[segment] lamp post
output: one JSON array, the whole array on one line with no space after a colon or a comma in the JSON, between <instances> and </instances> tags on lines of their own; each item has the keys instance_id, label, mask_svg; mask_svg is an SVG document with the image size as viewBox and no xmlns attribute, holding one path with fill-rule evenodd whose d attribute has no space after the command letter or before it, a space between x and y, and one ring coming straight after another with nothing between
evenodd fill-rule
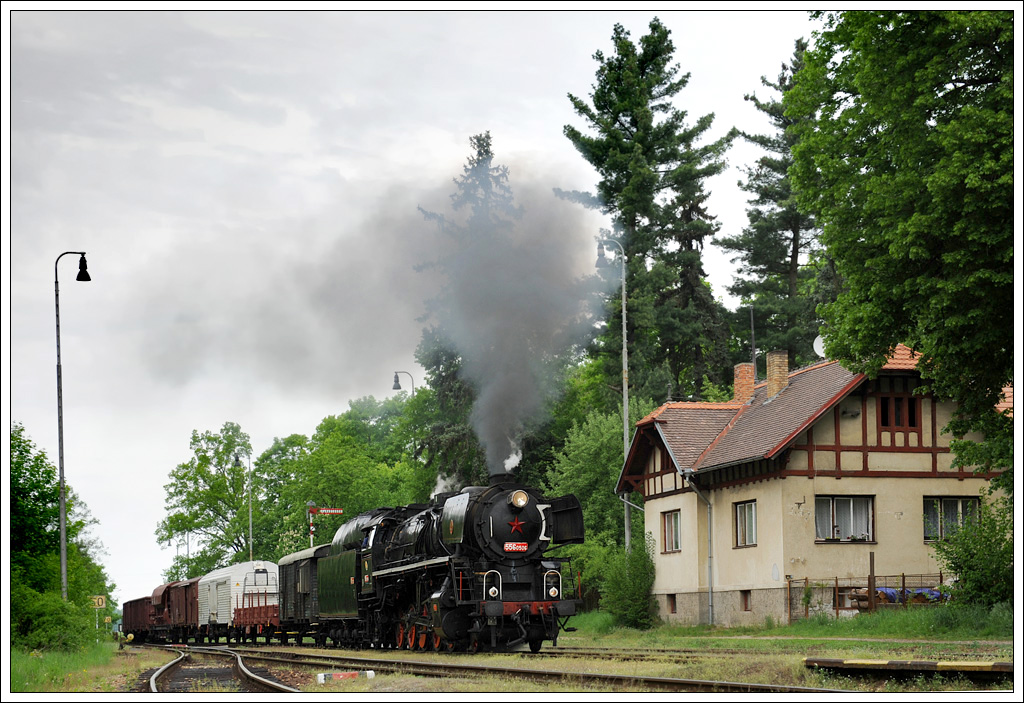
<instances>
[{"instance_id":1,"label":"lamp post","mask_svg":"<svg viewBox=\"0 0 1024 703\"><path fill-rule=\"evenodd\" d=\"M624 464L628 456L629 442L628 367L627 340L626 307L626 257L624 249L618 241L610 239L605 239L598 242L598 257L596 265L602 267L609 265L604 253L604 244L615 245L619 250L621 257L621 296L622 318L622 382L623 428ZM628 501L624 500L625 543L626 552L631 550L631 507Z\"/></svg>"},{"instance_id":2,"label":"lamp post","mask_svg":"<svg viewBox=\"0 0 1024 703\"><path fill-rule=\"evenodd\" d=\"M75 280L86 282L91 280L87 267L85 252L78 252L68 251L58 256L55 262L55 302L57 363L56 370L57 392L58 437L59 477L59 521L60 543L60 563L62 598L67 601L68 593L67 569L66 528L66 495L64 473L63 433L62 402L62 374L60 348L59 289L57 264L64 255L71 254L80 254L79 272Z\"/></svg>"},{"instance_id":3,"label":"lamp post","mask_svg":"<svg viewBox=\"0 0 1024 703\"><path fill-rule=\"evenodd\" d=\"M394 375L394 379L393 390L402 390L399 380L398 374L401 373L405 374L409 376L413 395L415 392L415 387L413 377L409 372L400 371L396 371Z\"/></svg>"},{"instance_id":4,"label":"lamp post","mask_svg":"<svg viewBox=\"0 0 1024 703\"><path fill-rule=\"evenodd\" d=\"M252 486L251 463L251 455L247 454L248 466L248 475L247 480L248 486L249 520L249 560L253 562L253 539L252 516ZM236 452L234 466L241 467L239 456Z\"/></svg>"}]
</instances>

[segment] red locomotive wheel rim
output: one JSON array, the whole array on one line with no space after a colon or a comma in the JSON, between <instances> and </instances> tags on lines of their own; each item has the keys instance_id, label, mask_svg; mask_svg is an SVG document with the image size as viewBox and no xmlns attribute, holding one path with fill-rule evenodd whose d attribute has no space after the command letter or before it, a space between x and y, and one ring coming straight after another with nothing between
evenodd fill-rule
<instances>
[{"instance_id":1,"label":"red locomotive wheel rim","mask_svg":"<svg viewBox=\"0 0 1024 703\"><path fill-rule=\"evenodd\" d=\"M401 648L405 645L405 631L404 626L401 622L396 625L396 647Z\"/></svg>"},{"instance_id":2,"label":"red locomotive wheel rim","mask_svg":"<svg viewBox=\"0 0 1024 703\"><path fill-rule=\"evenodd\" d=\"M416 643L417 639L416 634L416 625L411 625L408 630L407 642L409 650L414 650L416 647Z\"/></svg>"},{"instance_id":3,"label":"red locomotive wheel rim","mask_svg":"<svg viewBox=\"0 0 1024 703\"><path fill-rule=\"evenodd\" d=\"M433 649L436 651L440 651L442 647L442 639L440 635L435 633L433 636Z\"/></svg>"},{"instance_id":4,"label":"red locomotive wheel rim","mask_svg":"<svg viewBox=\"0 0 1024 703\"><path fill-rule=\"evenodd\" d=\"M427 650L428 633L422 630L418 637L418 649L423 650Z\"/></svg>"}]
</instances>

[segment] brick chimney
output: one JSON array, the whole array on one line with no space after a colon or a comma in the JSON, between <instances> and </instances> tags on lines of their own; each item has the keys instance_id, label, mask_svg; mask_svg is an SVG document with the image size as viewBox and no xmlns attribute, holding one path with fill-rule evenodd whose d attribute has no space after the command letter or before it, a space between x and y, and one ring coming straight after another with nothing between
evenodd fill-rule
<instances>
[{"instance_id":1,"label":"brick chimney","mask_svg":"<svg viewBox=\"0 0 1024 703\"><path fill-rule=\"evenodd\" d=\"M782 391L788 384L788 351L784 350L771 351L767 355L767 398L772 398Z\"/></svg>"},{"instance_id":2,"label":"brick chimney","mask_svg":"<svg viewBox=\"0 0 1024 703\"><path fill-rule=\"evenodd\" d=\"M753 395L755 382L755 371L753 363L747 362L738 364L734 366L734 402L745 403L749 401Z\"/></svg>"}]
</instances>

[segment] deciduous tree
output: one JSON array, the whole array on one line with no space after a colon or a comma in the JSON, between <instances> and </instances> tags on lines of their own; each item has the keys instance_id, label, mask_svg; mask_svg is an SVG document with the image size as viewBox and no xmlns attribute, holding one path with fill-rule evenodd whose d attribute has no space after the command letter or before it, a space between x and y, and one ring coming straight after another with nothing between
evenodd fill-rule
<instances>
[{"instance_id":1,"label":"deciduous tree","mask_svg":"<svg viewBox=\"0 0 1024 703\"><path fill-rule=\"evenodd\" d=\"M193 431L190 446L193 456L170 471L171 482L165 485L168 515L158 524L156 535L159 542L187 539L195 546L184 569L185 573L174 573L180 578L199 576L219 566L248 560L248 496L247 490L248 458L252 452L249 438L235 422L225 422L219 433ZM260 498L253 497L254 514L262 509Z\"/></svg>"},{"instance_id":2,"label":"deciduous tree","mask_svg":"<svg viewBox=\"0 0 1024 703\"><path fill-rule=\"evenodd\" d=\"M67 552L68 596L66 601L62 598L60 577L59 486L57 470L26 434L23 426L16 423L11 426L10 465L10 531L8 548L11 615L10 628L12 645L33 649L75 650L87 642L95 615L91 607L90 595L110 594L114 589L97 558L102 546L88 538L87 527L94 522L69 486L65 485L68 516L66 527ZM113 613L114 602L108 601L108 613Z\"/></svg>"},{"instance_id":3,"label":"deciduous tree","mask_svg":"<svg viewBox=\"0 0 1024 703\"><path fill-rule=\"evenodd\" d=\"M827 353L855 370L875 374L897 343L904 343L923 355L919 367L932 392L957 402L960 414L947 428L957 437L973 429L986 432L988 450L958 451L960 457L985 458L989 468L1005 468L1003 488L1011 491L1012 421L994 412L1003 387L1013 379L1014 321L1013 313L1014 13L1010 11L861 11L817 14L825 23L784 101L798 131L791 174L801 206L817 214L824 243L843 282L837 301L824 307Z\"/></svg>"}]
</instances>

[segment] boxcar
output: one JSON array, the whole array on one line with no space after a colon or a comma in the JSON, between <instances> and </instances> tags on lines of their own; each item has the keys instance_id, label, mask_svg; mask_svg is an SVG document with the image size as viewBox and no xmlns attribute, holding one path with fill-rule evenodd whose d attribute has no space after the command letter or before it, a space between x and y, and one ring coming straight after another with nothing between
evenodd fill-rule
<instances>
[{"instance_id":1,"label":"boxcar","mask_svg":"<svg viewBox=\"0 0 1024 703\"><path fill-rule=\"evenodd\" d=\"M198 585L200 577L170 584L166 618L170 627L169 638L174 642L185 642L198 636Z\"/></svg>"},{"instance_id":2,"label":"boxcar","mask_svg":"<svg viewBox=\"0 0 1024 703\"><path fill-rule=\"evenodd\" d=\"M122 609L122 630L126 635L131 634L136 642L144 642L151 638L153 626L152 617L151 595L124 602Z\"/></svg>"},{"instance_id":3,"label":"boxcar","mask_svg":"<svg viewBox=\"0 0 1024 703\"><path fill-rule=\"evenodd\" d=\"M235 622L235 609L256 606L278 606L278 565L272 562L248 561L213 571L199 579L197 588L199 637L216 643L221 637L238 639L241 633Z\"/></svg>"}]
</instances>

